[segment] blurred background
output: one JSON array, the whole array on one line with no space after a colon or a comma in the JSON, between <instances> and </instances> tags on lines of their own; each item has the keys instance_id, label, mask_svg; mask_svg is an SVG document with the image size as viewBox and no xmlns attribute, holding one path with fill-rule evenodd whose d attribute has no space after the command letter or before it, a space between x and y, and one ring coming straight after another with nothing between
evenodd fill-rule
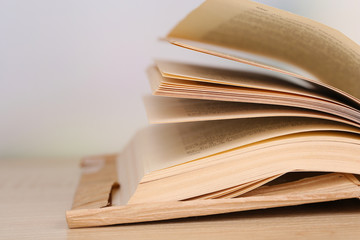
<instances>
[{"instance_id":1,"label":"blurred background","mask_svg":"<svg viewBox=\"0 0 360 240\"><path fill-rule=\"evenodd\" d=\"M0 159L22 159L45 158L49 160L63 158L78 158L87 155L120 152L138 129L148 124L142 101L142 96L150 93L145 71L155 58L180 59L196 58L205 62L212 62L215 58L184 50L158 41L159 37L165 36L168 31L189 12L200 4L201 0L172 1L166 0L105 0L101 1L89 0L64 0L60 1L38 0L0 0ZM308 17L338 29L360 44L360 12L359 0L298 0L294 1L284 0L257 1Z\"/></svg>"}]
</instances>

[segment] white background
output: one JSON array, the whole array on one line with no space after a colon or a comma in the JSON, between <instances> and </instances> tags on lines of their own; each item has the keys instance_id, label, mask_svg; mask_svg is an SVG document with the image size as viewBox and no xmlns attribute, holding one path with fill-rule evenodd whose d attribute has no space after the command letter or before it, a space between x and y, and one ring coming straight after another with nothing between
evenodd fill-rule
<instances>
[{"instance_id":1,"label":"white background","mask_svg":"<svg viewBox=\"0 0 360 240\"><path fill-rule=\"evenodd\" d=\"M81 1L71 0L9 0L0 2L0 159L13 158L76 158L86 155L119 152L139 128L148 125L142 102L141 96L150 93L145 73L146 67L152 63L152 59L158 57L174 59L197 58L212 62L213 57L193 53L156 41L165 34L190 11L200 4L200 0L177 1L167 0L85 0ZM335 1L331 0L299 0L295 1L283 0L258 1L303 15L339 29L360 44L360 4L358 0Z\"/></svg>"}]
</instances>

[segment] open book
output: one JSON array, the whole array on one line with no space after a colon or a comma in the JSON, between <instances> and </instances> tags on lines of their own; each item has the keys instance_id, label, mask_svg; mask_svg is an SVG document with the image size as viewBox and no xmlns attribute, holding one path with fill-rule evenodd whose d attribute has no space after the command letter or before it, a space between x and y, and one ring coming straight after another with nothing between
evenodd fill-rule
<instances>
[{"instance_id":1,"label":"open book","mask_svg":"<svg viewBox=\"0 0 360 240\"><path fill-rule=\"evenodd\" d=\"M140 131L117 158L119 190L112 192L112 206L93 210L85 209L72 210L68 212L69 227L93 226L167 219L220 213L355 198L360 197L360 183L356 176L360 171L360 47L340 32L308 19L261 4L246 0L208 0L192 12L169 33L165 39L174 45L259 67L257 71L212 67L195 64L158 60L147 70L153 95L144 98L149 120L156 124Z\"/></svg>"}]
</instances>

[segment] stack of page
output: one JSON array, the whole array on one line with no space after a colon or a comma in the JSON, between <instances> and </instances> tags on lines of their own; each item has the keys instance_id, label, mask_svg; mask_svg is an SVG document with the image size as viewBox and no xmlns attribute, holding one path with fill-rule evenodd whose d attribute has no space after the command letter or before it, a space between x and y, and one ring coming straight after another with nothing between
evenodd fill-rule
<instances>
[{"instance_id":1,"label":"stack of page","mask_svg":"<svg viewBox=\"0 0 360 240\"><path fill-rule=\"evenodd\" d=\"M91 224L98 225L157 220L319 202L360 197L360 188L357 176L360 172L360 46L338 31L303 17L247 0L208 0L183 19L168 35L165 40L177 46L231 60L258 67L258 71L208 66L199 64L160 60L148 68L148 75L154 96L146 96L144 100L149 120L152 125L138 132L117 159L118 174L120 186L112 205L120 205L116 211L107 210L111 220Z\"/></svg>"}]
</instances>

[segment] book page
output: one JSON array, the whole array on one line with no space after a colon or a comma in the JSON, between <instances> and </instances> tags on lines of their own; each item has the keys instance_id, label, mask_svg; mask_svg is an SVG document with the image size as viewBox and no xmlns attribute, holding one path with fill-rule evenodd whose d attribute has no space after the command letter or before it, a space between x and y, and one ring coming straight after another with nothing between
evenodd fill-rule
<instances>
[{"instance_id":1,"label":"book page","mask_svg":"<svg viewBox=\"0 0 360 240\"><path fill-rule=\"evenodd\" d=\"M278 105L295 107L314 110L331 114L359 123L359 110L353 108L342 102L338 102L335 100L327 99L323 100L318 98L283 92L272 91L263 89L249 88L227 85L209 83L197 81L192 81L169 78L163 78L158 69L154 67L150 67L148 70L148 74L151 85L157 85L157 88L153 89L153 95L182 98L202 99L222 101L240 102L266 104Z\"/></svg>"},{"instance_id":2,"label":"book page","mask_svg":"<svg viewBox=\"0 0 360 240\"><path fill-rule=\"evenodd\" d=\"M274 138L237 148L234 148L181 164L175 166L151 173L143 178L136 192L132 198L132 203L139 202L170 200L180 200L194 197L225 189L252 181L256 181L291 171L310 171L341 172L359 174L360 165L357 157L360 153L358 135L341 132L323 131L325 132L306 132L283 136L278 138Z\"/></svg>"},{"instance_id":3,"label":"book page","mask_svg":"<svg viewBox=\"0 0 360 240\"><path fill-rule=\"evenodd\" d=\"M167 79L175 79L209 83L214 83L214 84L235 86L239 87L260 89L269 90L280 92L292 93L298 95L308 96L334 102L342 103L356 108L360 108L359 104L354 102L349 98L321 85L291 76L272 71L260 71L263 69L258 69L258 71L253 71L237 69L213 67L196 64L185 63L162 60L156 60L156 65L162 76Z\"/></svg>"},{"instance_id":4,"label":"book page","mask_svg":"<svg viewBox=\"0 0 360 240\"><path fill-rule=\"evenodd\" d=\"M263 140L284 135L301 132L327 130L359 132L358 128L352 127L335 122L320 119L293 117L272 117L268 118L241 119L199 122L175 124L155 125L147 128L138 133L134 141L137 157L137 161L143 162L144 168L144 172L147 173L197 159L214 154Z\"/></svg>"},{"instance_id":5,"label":"book page","mask_svg":"<svg viewBox=\"0 0 360 240\"><path fill-rule=\"evenodd\" d=\"M147 96L143 99L149 122L153 124L168 123L190 122L214 120L245 118L272 117L281 116L288 116L309 117L325 119L337 121L356 126L359 126L353 122L328 114L306 109L283 106L266 104L243 103L239 102L230 102L192 99L174 98L155 96Z\"/></svg>"},{"instance_id":6,"label":"book page","mask_svg":"<svg viewBox=\"0 0 360 240\"><path fill-rule=\"evenodd\" d=\"M279 60L299 67L315 76L319 80L346 92L358 98L360 97L360 86L358 82L360 77L360 47L340 32L312 20L258 3L245 0L226 0L220 1L208 0L191 13L172 30L168 36L169 39L182 39L201 42L261 55Z\"/></svg>"},{"instance_id":7,"label":"book page","mask_svg":"<svg viewBox=\"0 0 360 240\"><path fill-rule=\"evenodd\" d=\"M213 83L243 87L264 89L278 91L290 92L300 94L319 94L315 90L319 87L314 83L310 83L301 79L275 73L271 73L267 72L265 73L235 69L230 69L211 67L200 65L170 61L160 60L156 60L156 65L163 77L170 78L196 81Z\"/></svg>"},{"instance_id":8,"label":"book page","mask_svg":"<svg viewBox=\"0 0 360 240\"><path fill-rule=\"evenodd\" d=\"M256 181L251 181L247 183L225 189L207 194L188 199L186 199L186 201L190 200L201 199L206 199L227 198L232 198L234 197L253 190L258 188L261 186L266 185L266 184L283 175L284 174L279 174L274 176Z\"/></svg>"},{"instance_id":9,"label":"book page","mask_svg":"<svg viewBox=\"0 0 360 240\"><path fill-rule=\"evenodd\" d=\"M359 181L351 174L335 173L331 173L318 176L310 177L277 185L269 186L264 186L247 193L246 193L240 197L261 196L288 195L293 194L299 194L299 192L310 193L318 193L320 187L324 193L333 193L352 186L359 187Z\"/></svg>"}]
</instances>

